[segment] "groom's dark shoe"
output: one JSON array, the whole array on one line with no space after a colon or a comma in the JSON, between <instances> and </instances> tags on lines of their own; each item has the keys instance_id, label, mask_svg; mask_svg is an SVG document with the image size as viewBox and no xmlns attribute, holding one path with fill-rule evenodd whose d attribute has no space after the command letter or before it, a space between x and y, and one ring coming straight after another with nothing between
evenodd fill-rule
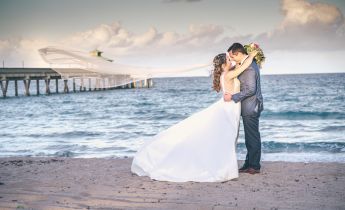
<instances>
[{"instance_id":1,"label":"groom's dark shoe","mask_svg":"<svg viewBox=\"0 0 345 210\"><path fill-rule=\"evenodd\" d=\"M248 166L243 166L239 169L239 173L246 173L248 169Z\"/></svg>"},{"instance_id":2,"label":"groom's dark shoe","mask_svg":"<svg viewBox=\"0 0 345 210\"><path fill-rule=\"evenodd\" d=\"M260 169L248 168L245 173L248 173L253 175L259 173L260 173Z\"/></svg>"}]
</instances>

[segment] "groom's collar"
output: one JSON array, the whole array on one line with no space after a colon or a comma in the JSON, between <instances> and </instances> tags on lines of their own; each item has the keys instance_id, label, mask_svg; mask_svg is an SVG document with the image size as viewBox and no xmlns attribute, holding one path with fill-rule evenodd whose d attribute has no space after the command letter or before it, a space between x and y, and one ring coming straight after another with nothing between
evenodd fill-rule
<instances>
[{"instance_id":1,"label":"groom's collar","mask_svg":"<svg viewBox=\"0 0 345 210\"><path fill-rule=\"evenodd\" d=\"M245 60L250 56L248 55L246 55L242 60L240 63L241 66Z\"/></svg>"}]
</instances>

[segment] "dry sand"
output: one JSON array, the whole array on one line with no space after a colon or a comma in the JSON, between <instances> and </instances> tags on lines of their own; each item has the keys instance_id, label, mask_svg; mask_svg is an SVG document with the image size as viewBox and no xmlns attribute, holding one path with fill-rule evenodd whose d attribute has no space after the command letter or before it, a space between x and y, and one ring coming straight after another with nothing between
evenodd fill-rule
<instances>
[{"instance_id":1,"label":"dry sand","mask_svg":"<svg viewBox=\"0 0 345 210\"><path fill-rule=\"evenodd\" d=\"M114 209L345 209L345 163L300 163L278 162L262 162L262 174L251 175L242 173L238 179L222 183L199 183L195 182L179 183L154 181L147 177L141 177L131 174L130 167L132 159L88 159L66 158L30 158L17 157L13 158L0 158L0 209Z\"/></svg>"}]
</instances>

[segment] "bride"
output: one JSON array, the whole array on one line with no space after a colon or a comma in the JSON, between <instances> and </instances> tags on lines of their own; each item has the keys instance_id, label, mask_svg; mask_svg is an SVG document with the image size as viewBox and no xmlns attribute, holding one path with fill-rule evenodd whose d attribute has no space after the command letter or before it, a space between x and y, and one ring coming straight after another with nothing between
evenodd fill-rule
<instances>
[{"instance_id":1,"label":"bride","mask_svg":"<svg viewBox=\"0 0 345 210\"><path fill-rule=\"evenodd\" d=\"M236 153L236 148L238 133L241 108L241 104L233 101L226 102L222 97L220 99L208 107L196 113L152 137L144 143L135 155L131 167L131 171L140 176L148 176L152 179L161 181L182 182L192 181L199 182L221 182L233 179L238 177L238 167ZM227 53L220 54L215 57L213 61L214 66L213 75L213 89L218 92L229 93L233 94L240 91L240 83L237 78L252 62L256 52L252 52L242 65L235 68L231 61Z\"/></svg>"}]
</instances>

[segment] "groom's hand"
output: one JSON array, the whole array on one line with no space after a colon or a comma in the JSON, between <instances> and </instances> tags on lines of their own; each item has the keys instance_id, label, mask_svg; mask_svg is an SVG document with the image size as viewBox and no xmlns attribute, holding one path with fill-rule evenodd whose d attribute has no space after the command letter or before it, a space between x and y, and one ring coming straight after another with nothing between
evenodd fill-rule
<instances>
[{"instance_id":1,"label":"groom's hand","mask_svg":"<svg viewBox=\"0 0 345 210\"><path fill-rule=\"evenodd\" d=\"M224 93L226 94L223 94L224 101L228 102L231 101L232 97L233 96L229 93Z\"/></svg>"}]
</instances>

